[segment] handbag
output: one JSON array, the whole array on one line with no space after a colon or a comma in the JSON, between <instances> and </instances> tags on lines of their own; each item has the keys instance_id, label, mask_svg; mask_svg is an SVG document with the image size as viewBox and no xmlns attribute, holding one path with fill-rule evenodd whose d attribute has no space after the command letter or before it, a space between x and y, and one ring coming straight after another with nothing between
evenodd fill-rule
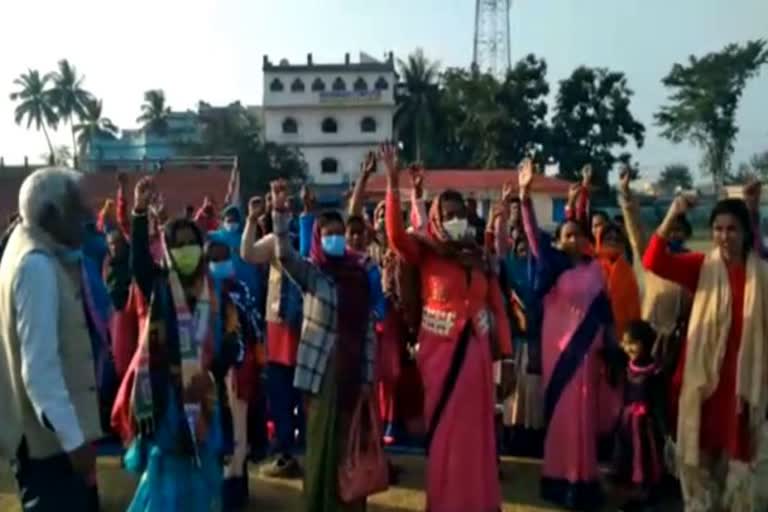
<instances>
[{"instance_id":1,"label":"handbag","mask_svg":"<svg viewBox=\"0 0 768 512\"><path fill-rule=\"evenodd\" d=\"M387 490L389 483L389 474L388 465L383 450L379 428L379 422L374 401L368 397L361 396L358 400L351 421L349 436L340 463L338 473L338 487L340 500L345 503L351 503L365 498L370 495ZM363 429L363 422L367 422L369 429Z\"/></svg>"}]
</instances>

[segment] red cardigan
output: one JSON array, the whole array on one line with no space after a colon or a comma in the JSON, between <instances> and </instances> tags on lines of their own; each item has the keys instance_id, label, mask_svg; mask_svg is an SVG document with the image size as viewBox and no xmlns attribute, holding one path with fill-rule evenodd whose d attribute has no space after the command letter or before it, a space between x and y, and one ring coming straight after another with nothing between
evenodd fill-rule
<instances>
[{"instance_id":1,"label":"red cardigan","mask_svg":"<svg viewBox=\"0 0 768 512\"><path fill-rule=\"evenodd\" d=\"M750 446L749 426L747 415L738 413L738 399L736 395L736 383L738 356L741 340L745 282L746 274L744 265L732 265L727 269L732 293L732 321L720 373L720 378L716 390L702 405L701 418L700 447L703 452L716 456L725 453L732 459L749 462L753 455ZM704 254L695 252L674 254L667 250L667 241L654 233L643 257L643 264L646 269L663 278L677 283L696 294L700 271L705 258ZM697 340L687 340L689 344ZM690 322L698 321L691 317ZM685 358L684 350L681 358Z\"/></svg>"}]
</instances>

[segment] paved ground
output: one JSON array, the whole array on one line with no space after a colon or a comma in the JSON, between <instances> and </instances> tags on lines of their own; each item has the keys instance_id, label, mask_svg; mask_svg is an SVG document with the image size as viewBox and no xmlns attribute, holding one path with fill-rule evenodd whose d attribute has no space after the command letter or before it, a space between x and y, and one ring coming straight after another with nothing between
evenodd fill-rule
<instances>
[{"instance_id":1,"label":"paved ground","mask_svg":"<svg viewBox=\"0 0 768 512\"><path fill-rule=\"evenodd\" d=\"M504 512L545 512L555 510L538 499L538 485L539 465L536 461L509 458L503 461L503 478ZM370 499L369 512L407 512L424 510L423 458L416 456L397 456L394 461L405 469L401 485ZM292 512L301 510L301 482L297 480L291 481L268 480L252 477L251 485L252 497L248 510L256 512ZM133 479L119 468L118 458L102 458L99 463L101 496L105 512L123 512L130 500L134 485ZM11 475L8 473L7 464L3 464L0 473L0 512L20 512ZM617 510L614 506L605 510Z\"/></svg>"}]
</instances>

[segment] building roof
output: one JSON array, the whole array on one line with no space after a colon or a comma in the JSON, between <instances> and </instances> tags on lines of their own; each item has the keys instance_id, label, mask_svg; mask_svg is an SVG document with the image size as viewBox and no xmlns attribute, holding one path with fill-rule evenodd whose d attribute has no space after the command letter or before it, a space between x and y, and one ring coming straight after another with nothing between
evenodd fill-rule
<instances>
[{"instance_id":1,"label":"building roof","mask_svg":"<svg viewBox=\"0 0 768 512\"><path fill-rule=\"evenodd\" d=\"M200 206L206 194L220 206L225 197L230 171L216 167L205 169L177 167L173 169L154 173L138 172L129 172L126 193L126 199L130 208L132 206L134 185L142 178L151 175L155 180L159 190L163 195L168 213L172 216L178 216L187 205ZM95 215L106 198L114 198L116 193L116 173L112 172L86 173L83 178L84 194ZM10 215L18 209L18 192L25 176L0 176L0 227Z\"/></svg>"},{"instance_id":2,"label":"building roof","mask_svg":"<svg viewBox=\"0 0 768 512\"><path fill-rule=\"evenodd\" d=\"M425 188L431 192L438 193L447 189L454 189L464 193L472 193L496 191L499 196L505 183L511 182L516 193L518 185L517 171L506 169L478 170L450 170L425 170ZM538 174L534 178L531 192L566 197L571 183L567 181ZM377 195L384 194L386 190L386 176L380 173L371 178L367 187L369 193ZM412 185L404 170L400 185L401 190L410 191Z\"/></svg>"},{"instance_id":3,"label":"building roof","mask_svg":"<svg viewBox=\"0 0 768 512\"><path fill-rule=\"evenodd\" d=\"M350 61L350 54L345 54L345 63L333 63L319 64L313 62L311 53L307 55L307 62L299 64L290 64L287 60L283 59L277 64L272 63L266 54L263 58L263 71L272 73L277 72L283 72L290 73L315 71L316 72L343 72L347 71L366 72L395 72L394 55L390 52L388 55L387 60L383 62L375 60L366 55L364 59L361 55L361 62L354 63Z\"/></svg>"}]
</instances>

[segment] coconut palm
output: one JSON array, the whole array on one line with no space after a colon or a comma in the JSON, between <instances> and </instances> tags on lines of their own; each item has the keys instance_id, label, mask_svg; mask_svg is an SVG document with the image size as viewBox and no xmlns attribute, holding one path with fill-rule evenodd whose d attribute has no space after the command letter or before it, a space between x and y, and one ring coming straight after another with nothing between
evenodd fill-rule
<instances>
[{"instance_id":1,"label":"coconut palm","mask_svg":"<svg viewBox=\"0 0 768 512\"><path fill-rule=\"evenodd\" d=\"M141 107L142 114L137 119L137 123L141 123L145 130L158 134L163 135L167 132L168 126L167 120L171 111L170 107L166 106L164 91L159 89L146 91L144 95L144 102Z\"/></svg>"},{"instance_id":2,"label":"coconut palm","mask_svg":"<svg viewBox=\"0 0 768 512\"><path fill-rule=\"evenodd\" d=\"M82 119L85 113L85 104L92 99L92 95L82 87L84 76L78 76L77 69L64 59L58 62L58 70L52 74L54 85L51 94L53 104L60 119L70 125L72 140L72 148L73 160L77 162L77 148L75 138L75 116Z\"/></svg>"},{"instance_id":3,"label":"coconut palm","mask_svg":"<svg viewBox=\"0 0 768 512\"><path fill-rule=\"evenodd\" d=\"M118 129L110 119L102 117L102 109L103 105L101 100L91 98L84 104L84 112L80 120L81 122L73 127L74 131L77 136L77 144L81 155L86 155L90 144L95 139L101 138L112 139L116 137Z\"/></svg>"},{"instance_id":4,"label":"coconut palm","mask_svg":"<svg viewBox=\"0 0 768 512\"><path fill-rule=\"evenodd\" d=\"M401 87L402 94L398 95L398 104L395 116L395 124L399 133L408 135L413 138L412 143L415 147L415 159L422 162L425 148L434 130L435 113L438 100L438 89L437 82L439 70L439 64L428 60L421 49L418 49L405 60L398 59L399 74L404 78Z\"/></svg>"},{"instance_id":5,"label":"coconut palm","mask_svg":"<svg viewBox=\"0 0 768 512\"><path fill-rule=\"evenodd\" d=\"M51 91L45 88L52 77L48 74L41 76L38 70L29 70L13 81L22 89L9 95L11 100L20 102L15 109L15 122L20 125L26 118L26 127L30 128L33 123L38 131L42 129L45 136L51 158L55 153L46 126L56 129L58 117L51 100Z\"/></svg>"}]
</instances>

